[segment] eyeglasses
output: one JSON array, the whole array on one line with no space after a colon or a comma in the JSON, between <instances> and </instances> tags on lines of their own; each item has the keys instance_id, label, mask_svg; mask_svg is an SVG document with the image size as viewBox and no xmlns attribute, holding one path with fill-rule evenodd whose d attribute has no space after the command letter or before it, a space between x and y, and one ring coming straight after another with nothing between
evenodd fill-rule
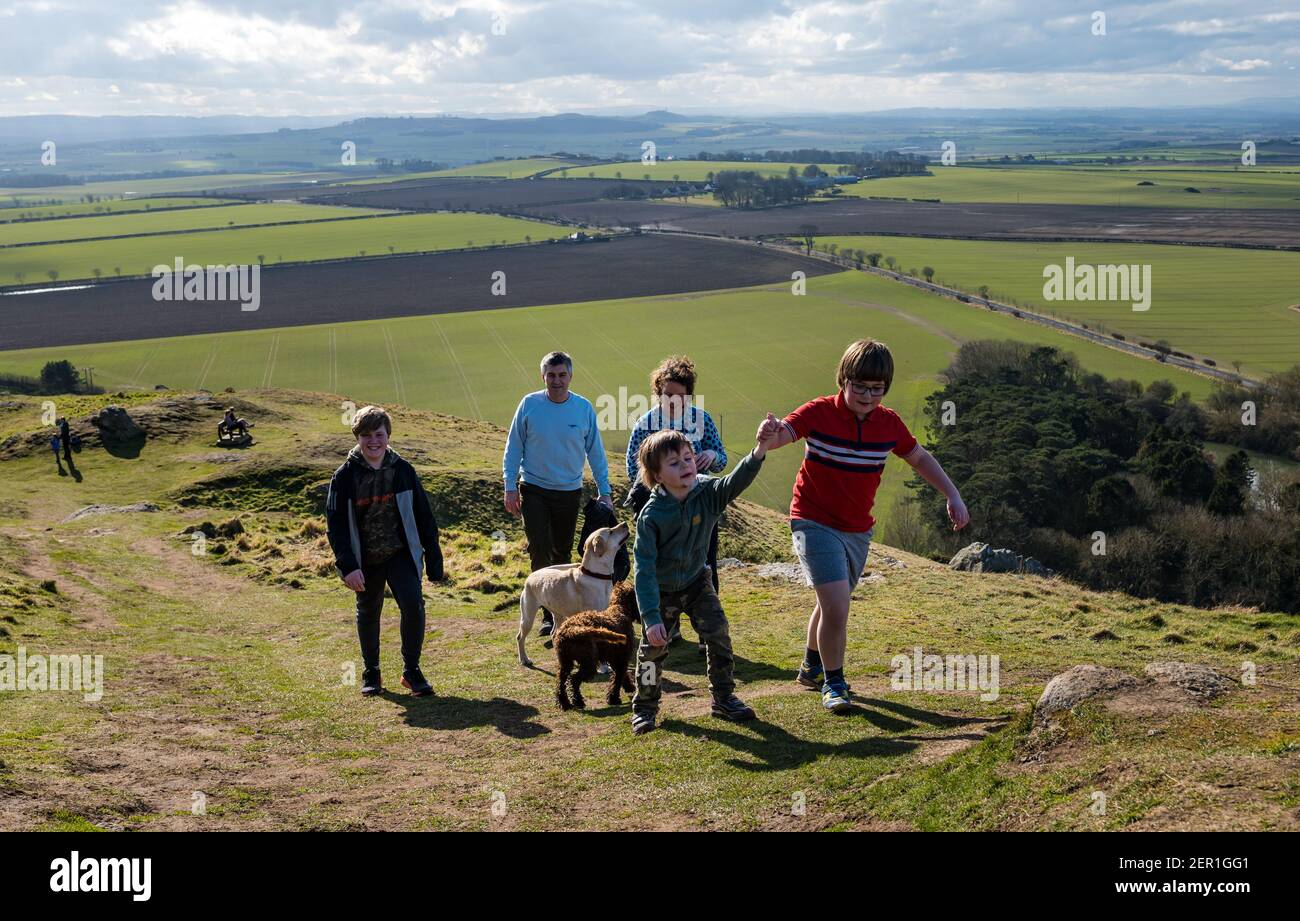
<instances>
[{"instance_id":1,"label":"eyeglasses","mask_svg":"<svg viewBox=\"0 0 1300 921\"><path fill-rule=\"evenodd\" d=\"M884 394L886 390L886 385L871 385L861 384L857 382L849 382L849 389L856 395L861 396L869 394L876 396L880 396Z\"/></svg>"}]
</instances>

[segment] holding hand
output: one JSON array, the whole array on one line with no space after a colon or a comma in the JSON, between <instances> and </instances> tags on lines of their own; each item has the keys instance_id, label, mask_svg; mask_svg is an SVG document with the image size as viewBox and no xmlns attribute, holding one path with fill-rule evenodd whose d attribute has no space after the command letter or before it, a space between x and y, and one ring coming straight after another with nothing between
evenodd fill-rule
<instances>
[{"instance_id":1,"label":"holding hand","mask_svg":"<svg viewBox=\"0 0 1300 921\"><path fill-rule=\"evenodd\" d=\"M647 628L645 632L645 638L652 646L659 647L667 645L668 641L667 631L662 623Z\"/></svg>"},{"instance_id":2,"label":"holding hand","mask_svg":"<svg viewBox=\"0 0 1300 921\"><path fill-rule=\"evenodd\" d=\"M754 454L759 457L764 456L767 450L774 446L781 430L781 423L770 411L758 428L756 435L756 440L758 447Z\"/></svg>"},{"instance_id":3,"label":"holding hand","mask_svg":"<svg viewBox=\"0 0 1300 921\"><path fill-rule=\"evenodd\" d=\"M697 473L707 473L716 461L716 452L705 449L695 456L695 462Z\"/></svg>"}]
</instances>

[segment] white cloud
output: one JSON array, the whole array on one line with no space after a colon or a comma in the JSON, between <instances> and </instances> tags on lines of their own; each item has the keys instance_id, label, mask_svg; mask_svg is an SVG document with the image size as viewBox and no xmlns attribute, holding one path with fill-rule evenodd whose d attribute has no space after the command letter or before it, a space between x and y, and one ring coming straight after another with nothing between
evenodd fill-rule
<instances>
[{"instance_id":1,"label":"white cloud","mask_svg":"<svg viewBox=\"0 0 1300 921\"><path fill-rule=\"evenodd\" d=\"M247 111L251 99L262 113L303 114L418 111L553 112L614 105L756 107L826 111L923 105L986 105L1105 104L1187 104L1279 93L1267 76L1300 64L1300 17L1291 0L1263 0L1236 9L1219 0L1131 0L1107 6L1108 35L1091 36L1089 11L1071 0L867 0L378 0L141 0L126 8L88 0L17 0L0 9L0 115L34 111L30 101L2 88L37 88L67 98L78 92L93 113L174 107L216 113ZM492 35L493 14L504 16L505 34Z\"/></svg>"}]
</instances>

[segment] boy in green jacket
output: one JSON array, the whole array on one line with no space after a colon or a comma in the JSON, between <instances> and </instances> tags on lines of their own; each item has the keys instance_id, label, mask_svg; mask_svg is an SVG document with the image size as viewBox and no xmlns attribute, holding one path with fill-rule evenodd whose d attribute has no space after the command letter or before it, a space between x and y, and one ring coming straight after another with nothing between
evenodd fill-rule
<instances>
[{"instance_id":1,"label":"boy in green jacket","mask_svg":"<svg viewBox=\"0 0 1300 921\"><path fill-rule=\"evenodd\" d=\"M632 731L638 735L654 730L660 699L661 666L668 653L668 640L684 611L707 649L707 673L713 698L712 715L734 721L752 720L756 713L734 694L734 664L728 623L710 578L707 562L711 531L727 505L752 483L762 465L768 443L776 437L780 424L770 417L759 426L755 447L726 477L699 476L690 440L679 430L663 430L647 438L640 447L638 458L641 480L651 491L650 498L637 517L635 556L635 588L644 633L637 657L637 688L632 701Z\"/></svg>"}]
</instances>

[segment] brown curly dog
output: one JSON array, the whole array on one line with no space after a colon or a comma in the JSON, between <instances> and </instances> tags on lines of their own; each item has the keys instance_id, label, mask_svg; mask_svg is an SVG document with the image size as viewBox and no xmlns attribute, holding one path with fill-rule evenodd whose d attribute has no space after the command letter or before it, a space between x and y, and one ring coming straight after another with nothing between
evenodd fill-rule
<instances>
[{"instance_id":1,"label":"brown curly dog","mask_svg":"<svg viewBox=\"0 0 1300 921\"><path fill-rule=\"evenodd\" d=\"M611 705L620 704L620 690L625 689L630 695L635 690L629 674L629 668L636 645L632 623L640 620L635 591L631 583L622 580L613 587L608 608L604 611L585 611L570 616L554 631L553 640L558 663L556 700L562 710L586 707L580 688L581 683L595 676L600 661L610 664L610 677L606 700ZM571 689L572 703L566 691L566 682Z\"/></svg>"}]
</instances>

